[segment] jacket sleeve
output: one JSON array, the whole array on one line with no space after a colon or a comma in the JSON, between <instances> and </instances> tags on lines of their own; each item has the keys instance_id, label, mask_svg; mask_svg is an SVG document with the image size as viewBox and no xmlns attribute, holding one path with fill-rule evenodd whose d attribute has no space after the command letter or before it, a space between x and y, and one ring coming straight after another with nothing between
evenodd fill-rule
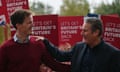
<instances>
[{"instance_id":1,"label":"jacket sleeve","mask_svg":"<svg viewBox=\"0 0 120 72\"><path fill-rule=\"evenodd\" d=\"M43 42L45 45L50 54L57 60L62 62L63 61L70 61L73 54L73 50L72 49L69 51L62 51L60 50L46 39L44 39Z\"/></svg>"},{"instance_id":2,"label":"jacket sleeve","mask_svg":"<svg viewBox=\"0 0 120 72\"><path fill-rule=\"evenodd\" d=\"M0 72L6 72L7 64L7 56L6 52L5 47L1 46L0 49Z\"/></svg>"},{"instance_id":3,"label":"jacket sleeve","mask_svg":"<svg viewBox=\"0 0 120 72\"><path fill-rule=\"evenodd\" d=\"M43 63L44 63L53 70L59 72L70 72L71 68L70 70L70 65L64 64L61 63L57 61L52 57L51 56L46 49L43 55Z\"/></svg>"}]
</instances>

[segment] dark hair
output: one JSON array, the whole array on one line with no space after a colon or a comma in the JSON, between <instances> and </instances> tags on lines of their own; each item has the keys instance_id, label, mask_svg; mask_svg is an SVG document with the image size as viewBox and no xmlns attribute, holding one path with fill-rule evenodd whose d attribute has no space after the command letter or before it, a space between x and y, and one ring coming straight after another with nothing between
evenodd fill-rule
<instances>
[{"instance_id":1,"label":"dark hair","mask_svg":"<svg viewBox=\"0 0 120 72\"><path fill-rule=\"evenodd\" d=\"M29 16L32 15L32 12L29 11L24 9L19 9L21 10L17 10L14 12L13 13L10 17L11 23L16 29L16 24L22 24L24 21L26 19L24 18Z\"/></svg>"},{"instance_id":2,"label":"dark hair","mask_svg":"<svg viewBox=\"0 0 120 72\"><path fill-rule=\"evenodd\" d=\"M101 36L103 32L103 29L102 22L99 18L93 17L88 17L86 18L85 19L85 23L91 24L91 28L92 32L96 32L94 31L99 30L99 35L97 36Z\"/></svg>"}]
</instances>

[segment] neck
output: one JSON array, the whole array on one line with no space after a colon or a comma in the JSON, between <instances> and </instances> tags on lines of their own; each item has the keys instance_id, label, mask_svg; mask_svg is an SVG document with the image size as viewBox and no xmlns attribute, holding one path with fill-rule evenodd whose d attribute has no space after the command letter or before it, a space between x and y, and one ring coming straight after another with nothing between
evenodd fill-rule
<instances>
[{"instance_id":1,"label":"neck","mask_svg":"<svg viewBox=\"0 0 120 72\"><path fill-rule=\"evenodd\" d=\"M29 35L23 33L17 32L16 31L16 35L20 40L20 41L24 42Z\"/></svg>"},{"instance_id":2,"label":"neck","mask_svg":"<svg viewBox=\"0 0 120 72\"><path fill-rule=\"evenodd\" d=\"M90 43L90 47L93 48L98 45L101 41L101 39L98 39L93 42L92 43L91 45Z\"/></svg>"}]
</instances>

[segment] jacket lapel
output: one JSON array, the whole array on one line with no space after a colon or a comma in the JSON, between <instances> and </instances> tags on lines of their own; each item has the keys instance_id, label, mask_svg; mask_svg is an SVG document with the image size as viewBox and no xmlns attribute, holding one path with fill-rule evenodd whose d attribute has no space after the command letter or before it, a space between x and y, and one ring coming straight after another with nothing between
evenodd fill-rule
<instances>
[{"instance_id":1,"label":"jacket lapel","mask_svg":"<svg viewBox=\"0 0 120 72\"><path fill-rule=\"evenodd\" d=\"M86 45L85 43L83 47L81 51L81 49L78 50L80 50L78 54L78 62L77 60L78 64L77 62L78 65L77 65L79 68L82 60L82 58L86 49Z\"/></svg>"}]
</instances>

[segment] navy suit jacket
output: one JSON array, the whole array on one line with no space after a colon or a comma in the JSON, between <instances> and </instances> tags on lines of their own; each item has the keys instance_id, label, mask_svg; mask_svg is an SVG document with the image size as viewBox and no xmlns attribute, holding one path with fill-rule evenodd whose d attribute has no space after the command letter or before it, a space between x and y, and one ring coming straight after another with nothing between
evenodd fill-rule
<instances>
[{"instance_id":1,"label":"navy suit jacket","mask_svg":"<svg viewBox=\"0 0 120 72\"><path fill-rule=\"evenodd\" d=\"M116 48L107 43L105 43L102 39L100 46L99 45L95 51L95 60L93 64L92 68L90 72L120 72L120 51ZM48 50L56 60L61 61L71 61L71 72L80 72L81 64L85 50L86 50L86 46L87 46L85 43L81 42L76 43L76 44L70 51L66 51L68 52L58 50L58 48L56 47L46 39L43 41Z\"/></svg>"}]
</instances>

